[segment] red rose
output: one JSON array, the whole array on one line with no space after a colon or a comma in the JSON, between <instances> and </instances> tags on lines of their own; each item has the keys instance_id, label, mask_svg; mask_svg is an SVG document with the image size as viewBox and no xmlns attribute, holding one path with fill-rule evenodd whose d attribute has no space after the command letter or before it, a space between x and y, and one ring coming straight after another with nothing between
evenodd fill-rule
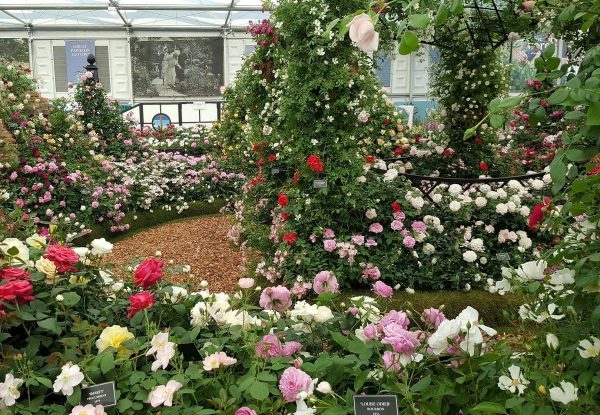
<instances>
[{"instance_id":1,"label":"red rose","mask_svg":"<svg viewBox=\"0 0 600 415\"><path fill-rule=\"evenodd\" d=\"M448 157L452 157L454 154L454 150L453 150L450 148L446 148L443 152L444 155Z\"/></svg>"},{"instance_id":2,"label":"red rose","mask_svg":"<svg viewBox=\"0 0 600 415\"><path fill-rule=\"evenodd\" d=\"M322 172L324 166L322 162L318 156L313 154L307 158L307 164L311 170L311 171L316 172Z\"/></svg>"},{"instance_id":3,"label":"red rose","mask_svg":"<svg viewBox=\"0 0 600 415\"><path fill-rule=\"evenodd\" d=\"M288 199L287 195L286 195L282 193L278 195L278 205L283 207L288 205L289 202Z\"/></svg>"},{"instance_id":4,"label":"red rose","mask_svg":"<svg viewBox=\"0 0 600 415\"><path fill-rule=\"evenodd\" d=\"M480 145L482 142L481 138L477 137L474 140L475 144L476 144Z\"/></svg>"},{"instance_id":5,"label":"red rose","mask_svg":"<svg viewBox=\"0 0 600 415\"><path fill-rule=\"evenodd\" d=\"M481 161L479 166L482 171L487 171L489 167L487 163L485 161Z\"/></svg>"},{"instance_id":6,"label":"red rose","mask_svg":"<svg viewBox=\"0 0 600 415\"><path fill-rule=\"evenodd\" d=\"M369 163L373 163L375 161L375 157L371 155L369 155L365 157L366 162Z\"/></svg>"},{"instance_id":7,"label":"red rose","mask_svg":"<svg viewBox=\"0 0 600 415\"><path fill-rule=\"evenodd\" d=\"M262 158L259 160L258 161L258 166L260 166L264 165L265 160Z\"/></svg>"},{"instance_id":8,"label":"red rose","mask_svg":"<svg viewBox=\"0 0 600 415\"><path fill-rule=\"evenodd\" d=\"M17 268L7 268L0 270L0 280L21 280L30 279L30 274L23 269Z\"/></svg>"},{"instance_id":9,"label":"red rose","mask_svg":"<svg viewBox=\"0 0 600 415\"><path fill-rule=\"evenodd\" d=\"M294 183L298 183L299 178L300 176L300 172L296 172L293 176L293 179Z\"/></svg>"},{"instance_id":10,"label":"red rose","mask_svg":"<svg viewBox=\"0 0 600 415\"><path fill-rule=\"evenodd\" d=\"M529 218L529 228L533 231L537 231L542 222L547 211L553 199L544 196L544 200L533 208Z\"/></svg>"},{"instance_id":11,"label":"red rose","mask_svg":"<svg viewBox=\"0 0 600 415\"><path fill-rule=\"evenodd\" d=\"M33 295L33 287L29 281L23 280L12 280L3 285L0 285L0 301L9 302L16 302L21 304L35 300L35 298Z\"/></svg>"},{"instance_id":12,"label":"red rose","mask_svg":"<svg viewBox=\"0 0 600 415\"><path fill-rule=\"evenodd\" d=\"M391 205L392 210L395 212L400 212L402 210L402 206L397 202L393 202Z\"/></svg>"},{"instance_id":13,"label":"red rose","mask_svg":"<svg viewBox=\"0 0 600 415\"><path fill-rule=\"evenodd\" d=\"M150 308L155 303L154 299L155 293L151 293L146 291L144 291L135 294L129 297L130 305L128 309L128 318L130 319L138 312L142 310Z\"/></svg>"},{"instance_id":14,"label":"red rose","mask_svg":"<svg viewBox=\"0 0 600 415\"><path fill-rule=\"evenodd\" d=\"M289 215L284 211L281 212L281 217L282 221L287 221L289 219Z\"/></svg>"},{"instance_id":15,"label":"red rose","mask_svg":"<svg viewBox=\"0 0 600 415\"><path fill-rule=\"evenodd\" d=\"M275 154L270 154L268 158L270 162L273 162L277 160L277 158Z\"/></svg>"},{"instance_id":16,"label":"red rose","mask_svg":"<svg viewBox=\"0 0 600 415\"><path fill-rule=\"evenodd\" d=\"M297 233L293 232L292 232L284 235L283 239L288 245L292 245L295 244L296 241L298 236L297 237Z\"/></svg>"},{"instance_id":17,"label":"red rose","mask_svg":"<svg viewBox=\"0 0 600 415\"><path fill-rule=\"evenodd\" d=\"M394 154L397 155L402 155L404 153L405 149L401 147L398 147L394 150Z\"/></svg>"},{"instance_id":18,"label":"red rose","mask_svg":"<svg viewBox=\"0 0 600 415\"><path fill-rule=\"evenodd\" d=\"M383 122L384 126L388 126L390 124L390 120L389 119L385 119Z\"/></svg>"},{"instance_id":19,"label":"red rose","mask_svg":"<svg viewBox=\"0 0 600 415\"><path fill-rule=\"evenodd\" d=\"M79 256L74 250L69 247L65 247L58 245L52 245L47 248L45 252L44 258L51 260L55 265L59 273L63 273L69 271L75 272L76 268L72 265L79 261Z\"/></svg>"},{"instance_id":20,"label":"red rose","mask_svg":"<svg viewBox=\"0 0 600 415\"><path fill-rule=\"evenodd\" d=\"M144 289L148 289L150 287L154 285L162 279L163 275L163 267L164 263L156 258L148 258L141 263L136 269L134 273L134 285L140 286Z\"/></svg>"}]
</instances>

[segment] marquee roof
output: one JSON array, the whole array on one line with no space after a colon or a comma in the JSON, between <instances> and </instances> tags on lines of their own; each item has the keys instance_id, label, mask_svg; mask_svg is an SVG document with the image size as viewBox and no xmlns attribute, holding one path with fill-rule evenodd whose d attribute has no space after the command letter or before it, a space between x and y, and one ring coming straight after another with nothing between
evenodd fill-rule
<instances>
[{"instance_id":1,"label":"marquee roof","mask_svg":"<svg viewBox=\"0 0 600 415\"><path fill-rule=\"evenodd\" d=\"M261 0L0 0L0 31L29 29L34 30L85 30L102 29L115 30L128 28L132 30L162 30L166 29L183 30L212 30L216 31L231 30L241 30L248 26L248 21L256 21L268 17L268 12L264 11Z\"/></svg>"}]
</instances>

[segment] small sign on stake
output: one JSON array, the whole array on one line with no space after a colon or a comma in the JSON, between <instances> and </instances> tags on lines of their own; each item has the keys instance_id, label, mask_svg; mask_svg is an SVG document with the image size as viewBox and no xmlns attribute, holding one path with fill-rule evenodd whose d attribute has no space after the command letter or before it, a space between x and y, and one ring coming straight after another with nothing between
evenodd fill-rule
<instances>
[{"instance_id":1,"label":"small sign on stake","mask_svg":"<svg viewBox=\"0 0 600 415\"><path fill-rule=\"evenodd\" d=\"M278 174L280 173L280 169L278 168L272 168L271 170L271 174Z\"/></svg>"},{"instance_id":2,"label":"small sign on stake","mask_svg":"<svg viewBox=\"0 0 600 415\"><path fill-rule=\"evenodd\" d=\"M318 189L324 189L328 187L327 180L328 179L317 179L313 180L313 188Z\"/></svg>"},{"instance_id":3,"label":"small sign on stake","mask_svg":"<svg viewBox=\"0 0 600 415\"><path fill-rule=\"evenodd\" d=\"M84 405L90 404L95 406L100 404L104 407L111 407L116 405L115 381L94 385L81 389L81 404Z\"/></svg>"},{"instance_id":4,"label":"small sign on stake","mask_svg":"<svg viewBox=\"0 0 600 415\"><path fill-rule=\"evenodd\" d=\"M506 262L510 261L510 256L508 253L500 252L502 253L497 253L496 256L497 259L502 262Z\"/></svg>"},{"instance_id":5,"label":"small sign on stake","mask_svg":"<svg viewBox=\"0 0 600 415\"><path fill-rule=\"evenodd\" d=\"M398 415L398 410L397 399L396 395L356 395L354 398L354 411L356 415Z\"/></svg>"}]
</instances>

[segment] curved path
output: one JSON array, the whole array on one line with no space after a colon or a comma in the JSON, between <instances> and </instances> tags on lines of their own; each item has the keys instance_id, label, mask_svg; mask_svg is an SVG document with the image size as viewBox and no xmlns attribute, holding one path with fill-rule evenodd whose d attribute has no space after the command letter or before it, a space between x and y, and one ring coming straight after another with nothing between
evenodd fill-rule
<instances>
[{"instance_id":1,"label":"curved path","mask_svg":"<svg viewBox=\"0 0 600 415\"><path fill-rule=\"evenodd\" d=\"M242 255L236 247L231 244L227 237L233 219L231 216L215 215L183 220L169 223L140 232L115 243L113 253L106 258L106 262L118 265L125 265L135 258L142 258L155 255L156 251L161 251L161 257L167 268L172 260L173 265L191 265L191 272L187 274L179 274L168 279L178 282L194 282L198 283L203 280L208 280L210 291L233 291L240 276L243 263Z\"/></svg>"}]
</instances>

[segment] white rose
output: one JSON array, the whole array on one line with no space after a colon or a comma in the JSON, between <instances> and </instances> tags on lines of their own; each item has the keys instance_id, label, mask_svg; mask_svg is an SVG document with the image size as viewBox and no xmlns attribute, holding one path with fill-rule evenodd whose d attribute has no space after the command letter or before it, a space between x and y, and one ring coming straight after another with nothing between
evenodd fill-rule
<instances>
[{"instance_id":1,"label":"white rose","mask_svg":"<svg viewBox=\"0 0 600 415\"><path fill-rule=\"evenodd\" d=\"M470 246L474 251L479 252L483 252L485 249L483 240L479 238L476 238L472 240L471 239Z\"/></svg>"},{"instance_id":2,"label":"white rose","mask_svg":"<svg viewBox=\"0 0 600 415\"><path fill-rule=\"evenodd\" d=\"M91 242L91 247L92 247L91 251L92 255L101 256L106 255L111 253L113 249L113 244L105 240L105 238L100 238L102 239L96 239Z\"/></svg>"},{"instance_id":3,"label":"white rose","mask_svg":"<svg viewBox=\"0 0 600 415\"><path fill-rule=\"evenodd\" d=\"M508 214L508 208L506 204L501 203L496 206L496 212L502 215L505 215L507 212Z\"/></svg>"},{"instance_id":4,"label":"white rose","mask_svg":"<svg viewBox=\"0 0 600 415\"><path fill-rule=\"evenodd\" d=\"M375 29L374 25L369 15L364 13L355 17L348 25L350 38L360 50L366 53L377 51L379 44L379 33Z\"/></svg>"},{"instance_id":5,"label":"white rose","mask_svg":"<svg viewBox=\"0 0 600 415\"><path fill-rule=\"evenodd\" d=\"M477 255L474 251L470 250L469 250L463 253L463 259L467 262L472 263L476 261L477 259Z\"/></svg>"},{"instance_id":6,"label":"white rose","mask_svg":"<svg viewBox=\"0 0 600 415\"><path fill-rule=\"evenodd\" d=\"M448 189L448 192L453 195L456 196L462 193L462 188L460 185L456 184L452 184Z\"/></svg>"},{"instance_id":7,"label":"white rose","mask_svg":"<svg viewBox=\"0 0 600 415\"><path fill-rule=\"evenodd\" d=\"M27 264L29 260L29 248L18 239L16 238L7 238L2 241L0 247L5 256L8 256L10 251L12 256L11 257L9 265L12 266L21 266Z\"/></svg>"},{"instance_id":8,"label":"white rose","mask_svg":"<svg viewBox=\"0 0 600 415\"><path fill-rule=\"evenodd\" d=\"M316 389L321 393L325 394L329 394L332 392L332 388L330 384L328 382L324 381L323 381L319 383Z\"/></svg>"},{"instance_id":9,"label":"white rose","mask_svg":"<svg viewBox=\"0 0 600 415\"><path fill-rule=\"evenodd\" d=\"M486 206L487 204L487 199L484 197L483 197L480 196L475 199L475 204L478 208L482 208Z\"/></svg>"},{"instance_id":10,"label":"white rose","mask_svg":"<svg viewBox=\"0 0 600 415\"><path fill-rule=\"evenodd\" d=\"M394 180L398 175L399 174L397 170L392 168L393 169L388 170L384 175L383 181L386 182L390 182Z\"/></svg>"},{"instance_id":11,"label":"white rose","mask_svg":"<svg viewBox=\"0 0 600 415\"><path fill-rule=\"evenodd\" d=\"M378 216L375 209L371 208L366 211L365 216L369 219L373 219Z\"/></svg>"},{"instance_id":12,"label":"white rose","mask_svg":"<svg viewBox=\"0 0 600 415\"><path fill-rule=\"evenodd\" d=\"M456 212L460 210L461 208L461 203L457 201L452 201L449 205L450 210L454 212Z\"/></svg>"},{"instance_id":13,"label":"white rose","mask_svg":"<svg viewBox=\"0 0 600 415\"><path fill-rule=\"evenodd\" d=\"M319 306L318 305L316 314L314 316L314 320L319 323L323 323L330 320L334 318L332 311L328 307L324 306Z\"/></svg>"}]
</instances>

